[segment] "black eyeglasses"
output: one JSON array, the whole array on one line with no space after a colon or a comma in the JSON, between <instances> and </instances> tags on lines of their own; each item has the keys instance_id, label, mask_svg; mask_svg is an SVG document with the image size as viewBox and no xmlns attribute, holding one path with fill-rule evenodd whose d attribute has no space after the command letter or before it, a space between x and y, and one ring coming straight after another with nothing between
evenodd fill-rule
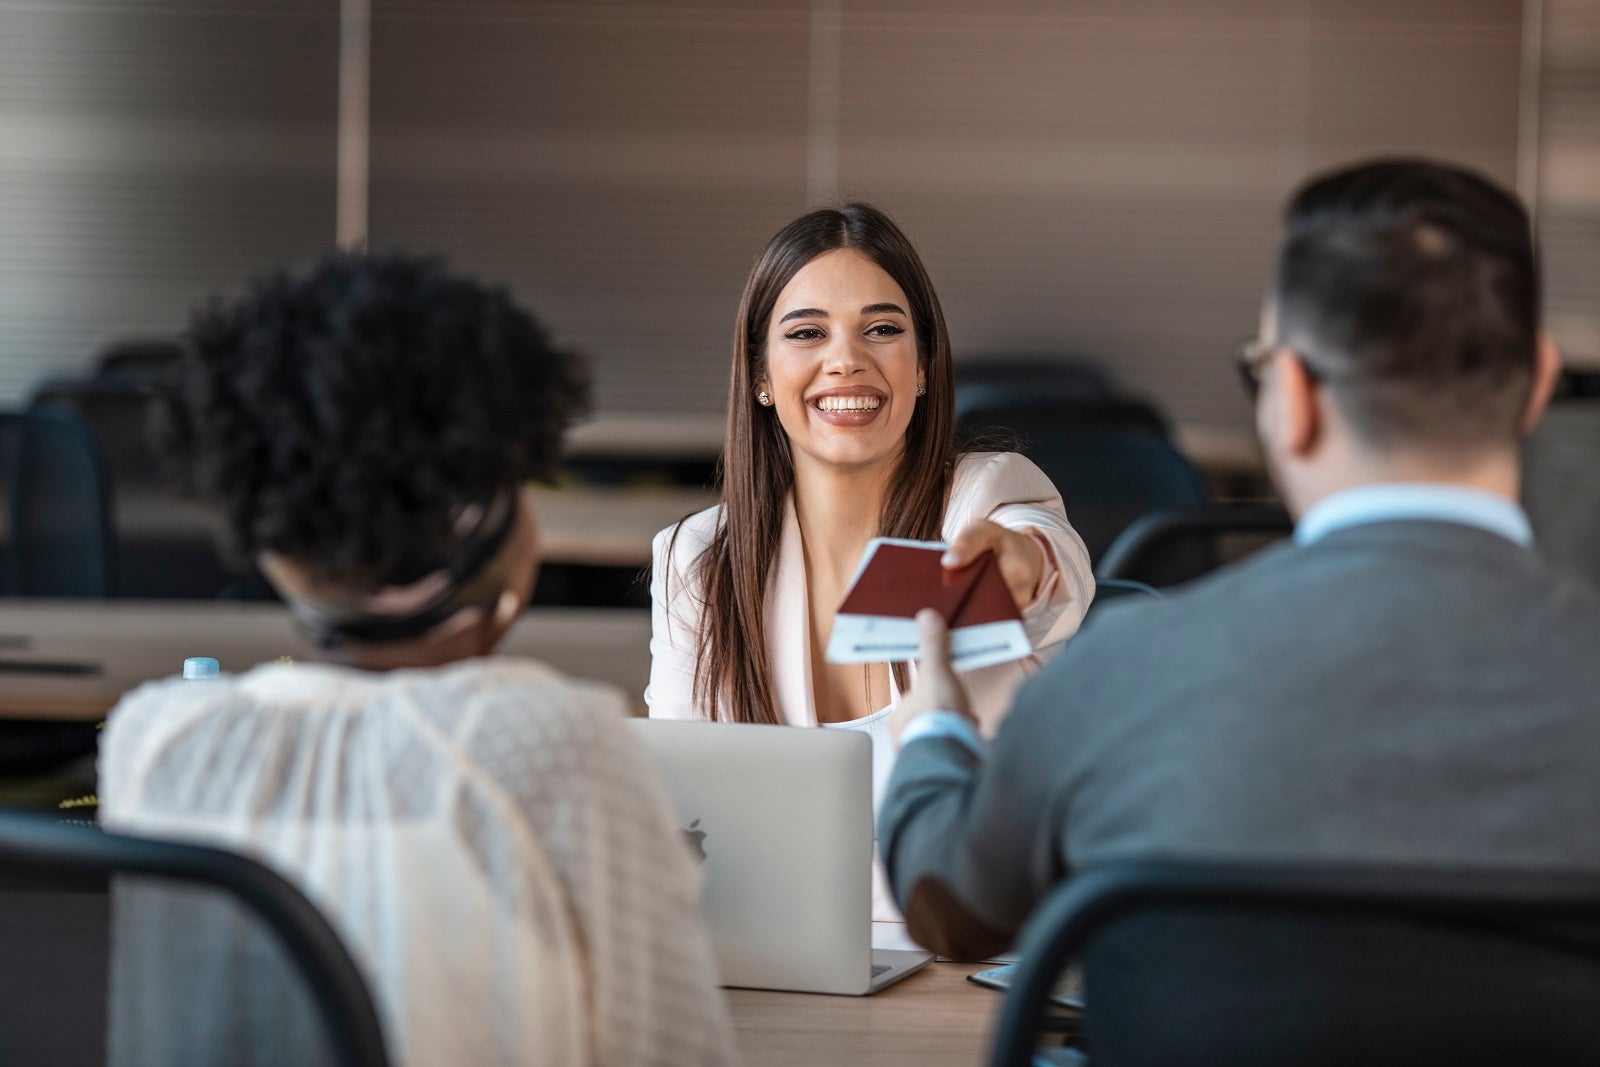
<instances>
[{"instance_id":1,"label":"black eyeglasses","mask_svg":"<svg viewBox=\"0 0 1600 1067\"><path fill-rule=\"evenodd\" d=\"M1295 359L1313 381L1320 382L1324 376L1299 352L1280 343L1269 343L1253 337L1240 342L1234 349L1234 360L1243 387L1252 404L1257 399L1266 368L1275 354L1285 352Z\"/></svg>"}]
</instances>

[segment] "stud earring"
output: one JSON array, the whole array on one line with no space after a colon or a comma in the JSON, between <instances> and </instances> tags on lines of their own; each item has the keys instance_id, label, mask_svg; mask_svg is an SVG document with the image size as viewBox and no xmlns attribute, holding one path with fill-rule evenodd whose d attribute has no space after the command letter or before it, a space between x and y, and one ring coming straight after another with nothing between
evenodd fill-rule
<instances>
[{"instance_id":1,"label":"stud earring","mask_svg":"<svg viewBox=\"0 0 1600 1067\"><path fill-rule=\"evenodd\" d=\"M519 605L517 595L509 590L504 590L497 601L494 611L494 622L496 626L503 627L508 626L513 621Z\"/></svg>"},{"instance_id":2,"label":"stud earring","mask_svg":"<svg viewBox=\"0 0 1600 1067\"><path fill-rule=\"evenodd\" d=\"M758 393L756 398L759 404L763 406L771 406L772 401L768 393L763 390Z\"/></svg>"},{"instance_id":3,"label":"stud earring","mask_svg":"<svg viewBox=\"0 0 1600 1067\"><path fill-rule=\"evenodd\" d=\"M916 396L921 397L926 395L926 388L925 384L918 384L916 391Z\"/></svg>"}]
</instances>

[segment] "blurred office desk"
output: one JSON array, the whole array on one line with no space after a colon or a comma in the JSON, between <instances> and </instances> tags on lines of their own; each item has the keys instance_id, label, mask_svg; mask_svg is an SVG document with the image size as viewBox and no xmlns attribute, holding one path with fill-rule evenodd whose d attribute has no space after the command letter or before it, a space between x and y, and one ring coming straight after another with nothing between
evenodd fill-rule
<instances>
[{"instance_id":1,"label":"blurred office desk","mask_svg":"<svg viewBox=\"0 0 1600 1067\"><path fill-rule=\"evenodd\" d=\"M601 416L574 429L568 437L569 452L574 459L601 456L629 457L640 460L716 459L723 445L725 421L721 415L663 416L642 414ZM1235 426L1184 423L1173 427L1173 436L1180 448L1207 476L1217 480L1263 478L1265 473L1263 458L1255 436L1246 422Z\"/></svg>"},{"instance_id":2,"label":"blurred office desk","mask_svg":"<svg viewBox=\"0 0 1600 1067\"><path fill-rule=\"evenodd\" d=\"M818 1064L848 1064L860 1067L901 1067L911 1063L927 1067L973 1067L986 1061L988 1045L1002 995L964 981L967 975L988 965L936 963L873 996L847 997L734 989L726 990L742 1061L748 1067L811 1067Z\"/></svg>"},{"instance_id":3,"label":"blurred office desk","mask_svg":"<svg viewBox=\"0 0 1600 1067\"><path fill-rule=\"evenodd\" d=\"M547 562L604 566L642 567L651 563L651 542L655 533L717 502L716 495L703 489L672 487L568 487L557 489L537 487L526 491L540 531L542 549Z\"/></svg>"},{"instance_id":4,"label":"blurred office desk","mask_svg":"<svg viewBox=\"0 0 1600 1067\"><path fill-rule=\"evenodd\" d=\"M556 489L536 487L526 490L539 530L546 562L595 566L643 567L650 562L652 535L688 515L717 503L716 495L704 489L679 487L577 486ZM190 556L210 553L216 522L215 514L208 506L162 493L127 493L117 496L116 521L119 537L130 542L186 546Z\"/></svg>"},{"instance_id":5,"label":"blurred office desk","mask_svg":"<svg viewBox=\"0 0 1600 1067\"><path fill-rule=\"evenodd\" d=\"M188 655L217 657L224 671L235 672L285 656L305 659L312 654L282 604L203 601L60 601L0 599L0 718L86 720L100 719L125 691L147 680L175 675ZM569 674L613 682L638 706L649 674L650 613L633 610L546 608L528 611L500 645L500 652L533 656ZM5 664L42 662L65 665L82 664L96 668L91 673L18 671Z\"/></svg>"},{"instance_id":6,"label":"blurred office desk","mask_svg":"<svg viewBox=\"0 0 1600 1067\"><path fill-rule=\"evenodd\" d=\"M715 459L723 447L726 421L722 414L703 414L678 416L632 412L623 414L600 415L573 428L567 439L567 454L576 459L606 456L656 460Z\"/></svg>"}]
</instances>

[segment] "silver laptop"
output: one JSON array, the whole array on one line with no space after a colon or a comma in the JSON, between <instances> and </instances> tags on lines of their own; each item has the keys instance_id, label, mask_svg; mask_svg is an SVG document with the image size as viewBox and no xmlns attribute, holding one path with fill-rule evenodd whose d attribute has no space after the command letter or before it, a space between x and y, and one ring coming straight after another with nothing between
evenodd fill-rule
<instances>
[{"instance_id":1,"label":"silver laptop","mask_svg":"<svg viewBox=\"0 0 1600 1067\"><path fill-rule=\"evenodd\" d=\"M660 771L691 849L703 866L702 910L714 945L722 983L727 986L852 995L869 994L924 967L932 958L928 952L872 949L871 878L873 847L870 739L861 733L765 726L635 719L629 723Z\"/></svg>"}]
</instances>

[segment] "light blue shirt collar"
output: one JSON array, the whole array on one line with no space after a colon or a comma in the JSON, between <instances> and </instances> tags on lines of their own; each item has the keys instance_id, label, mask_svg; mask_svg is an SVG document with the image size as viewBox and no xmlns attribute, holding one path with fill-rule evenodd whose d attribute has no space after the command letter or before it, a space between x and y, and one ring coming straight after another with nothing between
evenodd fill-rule
<instances>
[{"instance_id":1,"label":"light blue shirt collar","mask_svg":"<svg viewBox=\"0 0 1600 1067\"><path fill-rule=\"evenodd\" d=\"M1394 483L1370 485L1338 492L1319 502L1303 516L1295 528L1295 540L1302 545L1309 545L1337 530L1378 522L1405 520L1421 520L1450 522L1484 529L1525 547L1532 547L1533 533L1525 512L1516 504L1495 493L1449 485L1419 483Z\"/></svg>"}]
</instances>

